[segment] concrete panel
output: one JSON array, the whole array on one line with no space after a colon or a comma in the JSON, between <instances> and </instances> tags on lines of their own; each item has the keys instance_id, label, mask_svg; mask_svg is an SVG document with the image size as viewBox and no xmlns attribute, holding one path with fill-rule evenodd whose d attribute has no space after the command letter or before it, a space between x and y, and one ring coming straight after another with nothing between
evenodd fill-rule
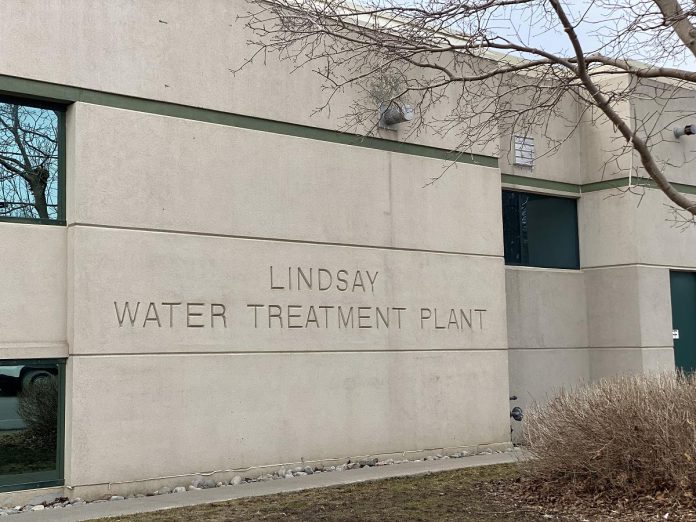
<instances>
[{"instance_id":1,"label":"concrete panel","mask_svg":"<svg viewBox=\"0 0 696 522\"><path fill-rule=\"evenodd\" d=\"M636 94L631 100L636 128L640 134L651 146L651 152L667 177L674 182L694 184L693 170L696 157L696 140L691 136L675 137L673 131L675 127L683 128L687 125L696 123L693 116L696 109L696 92L692 89L678 88L673 82L665 83L649 80L642 80L636 89ZM634 153L633 161L638 175L647 176L638 154Z\"/></svg>"},{"instance_id":2,"label":"concrete panel","mask_svg":"<svg viewBox=\"0 0 696 522\"><path fill-rule=\"evenodd\" d=\"M542 403L553 397L558 390L575 386L585 382L589 382L590 376L589 352L587 348L569 349L509 349L510 387L510 393L518 397L517 404L524 406L535 402Z\"/></svg>"},{"instance_id":3,"label":"concrete panel","mask_svg":"<svg viewBox=\"0 0 696 522\"><path fill-rule=\"evenodd\" d=\"M634 266L601 269L585 270L588 311L588 321L590 346L597 347L614 347L641 346L640 303L640 294L638 268Z\"/></svg>"},{"instance_id":4,"label":"concrete panel","mask_svg":"<svg viewBox=\"0 0 696 522\"><path fill-rule=\"evenodd\" d=\"M66 479L69 484L89 484L166 476L266 464L271 465L303 459L308 460L481 443L509 441L506 351L489 352L278 354L87 357L73 357L72 379L80 385L73 388L71 418L74 427L68 453L69 469Z\"/></svg>"},{"instance_id":5,"label":"concrete panel","mask_svg":"<svg viewBox=\"0 0 696 522\"><path fill-rule=\"evenodd\" d=\"M638 348L629 348L613 347L611 348L593 348L590 353L590 360L591 376L593 380L605 378L610 378L622 374L636 374L641 373L643 369L642 350Z\"/></svg>"},{"instance_id":6,"label":"concrete panel","mask_svg":"<svg viewBox=\"0 0 696 522\"><path fill-rule=\"evenodd\" d=\"M612 377L621 374L631 374L668 371L674 369L674 362L673 347L644 348L635 347L621 348L614 347L605 349L595 348L591 349L590 353L591 375L593 380Z\"/></svg>"},{"instance_id":7,"label":"concrete panel","mask_svg":"<svg viewBox=\"0 0 696 522\"><path fill-rule=\"evenodd\" d=\"M696 227L693 223L685 222L683 217L676 215L673 211L674 206L661 191L654 189L646 190L645 196L636 215L636 222L639 240L637 240L640 263L689 268L696 268ZM696 195L690 196L696 200Z\"/></svg>"},{"instance_id":8,"label":"concrete panel","mask_svg":"<svg viewBox=\"0 0 696 522\"><path fill-rule=\"evenodd\" d=\"M70 229L72 250L74 255L71 354L117 353L348 350L502 348L507 346L504 287L504 266L501 258L291 243L75 226Z\"/></svg>"},{"instance_id":9,"label":"concrete panel","mask_svg":"<svg viewBox=\"0 0 696 522\"><path fill-rule=\"evenodd\" d=\"M0 358L22 357L25 349L28 357L36 357L42 354L55 356L56 352L63 352L66 339L66 231L65 227L8 223L3 221L0 225L0 269Z\"/></svg>"},{"instance_id":10,"label":"concrete panel","mask_svg":"<svg viewBox=\"0 0 696 522\"><path fill-rule=\"evenodd\" d=\"M626 141L619 133L611 122L597 109L588 109L584 115L579 134L580 162L582 169L581 183L591 183L627 177L634 165L630 150L626 148ZM630 121L630 103L623 100L615 104L614 108L625 120Z\"/></svg>"},{"instance_id":11,"label":"concrete panel","mask_svg":"<svg viewBox=\"0 0 696 522\"><path fill-rule=\"evenodd\" d=\"M505 270L508 331L508 344L510 348L543 348L584 347L588 346L587 308L585 293L584 274L580 271L541 269L508 266Z\"/></svg>"},{"instance_id":12,"label":"concrete panel","mask_svg":"<svg viewBox=\"0 0 696 522\"><path fill-rule=\"evenodd\" d=\"M585 270L588 300L589 335L590 345L596 347L624 347L628 346L645 347L667 346L672 344L671 334L672 328L669 277L669 270L661 267L633 266Z\"/></svg>"},{"instance_id":13,"label":"concrete panel","mask_svg":"<svg viewBox=\"0 0 696 522\"><path fill-rule=\"evenodd\" d=\"M0 359L55 358L63 358L67 357L69 352L67 341L58 342L50 341L22 342L5 342L0 340Z\"/></svg>"},{"instance_id":14,"label":"concrete panel","mask_svg":"<svg viewBox=\"0 0 696 522\"><path fill-rule=\"evenodd\" d=\"M640 266L637 268L639 295L640 323L641 346L645 347L672 346L672 325L670 279L668 268Z\"/></svg>"},{"instance_id":15,"label":"concrete panel","mask_svg":"<svg viewBox=\"0 0 696 522\"><path fill-rule=\"evenodd\" d=\"M442 250L503 256L501 196L500 174L498 170L466 164L452 164L431 159L390 153L389 165L390 177L390 210L392 234L391 244L400 247ZM440 176L444 172L443 176L433 184L425 186L434 177Z\"/></svg>"},{"instance_id":16,"label":"concrete panel","mask_svg":"<svg viewBox=\"0 0 696 522\"><path fill-rule=\"evenodd\" d=\"M627 177L633 165L629 148L626 148L626 141L621 135L616 128L598 108L588 107L582 111L582 123L579 129L580 147L580 158L583 177L582 183L589 183L618 178ZM600 83L604 92L625 92L629 87L630 78L620 75L608 74L602 77L597 76L593 79ZM632 116L632 109L630 101L618 96L613 102L612 107L616 113L626 121L630 123Z\"/></svg>"},{"instance_id":17,"label":"concrete panel","mask_svg":"<svg viewBox=\"0 0 696 522\"><path fill-rule=\"evenodd\" d=\"M675 369L674 350L672 346L665 347L648 349L650 348L642 349L643 367L643 372L658 372L671 371Z\"/></svg>"},{"instance_id":18,"label":"concrete panel","mask_svg":"<svg viewBox=\"0 0 696 522\"><path fill-rule=\"evenodd\" d=\"M580 248L580 263L583 268L587 267L606 266L639 262L639 243L636 239L642 235L637 223L638 213L643 212L644 208L639 196L628 194L623 195L618 189L584 193L578 202L578 221Z\"/></svg>"},{"instance_id":19,"label":"concrete panel","mask_svg":"<svg viewBox=\"0 0 696 522\"><path fill-rule=\"evenodd\" d=\"M606 190L583 194L579 204L579 227L581 250L581 267L591 267L636 263L686 267L696 267L696 228L674 214L673 205L662 192L656 189L637 189L635 194L630 193L622 194L619 189Z\"/></svg>"},{"instance_id":20,"label":"concrete panel","mask_svg":"<svg viewBox=\"0 0 696 522\"><path fill-rule=\"evenodd\" d=\"M441 175L448 162L254 131L78 103L70 112L76 129L72 191L69 195L70 222L74 222L274 238L502 255L499 173L495 169L461 164L452 166L435 185L423 187L430 179Z\"/></svg>"},{"instance_id":21,"label":"concrete panel","mask_svg":"<svg viewBox=\"0 0 696 522\"><path fill-rule=\"evenodd\" d=\"M590 376L589 350L585 348L572 349L568 348L554 349L540 349L510 349L508 353L509 364L510 396L516 396L517 400L510 402L509 407L519 406L524 410L534 404L542 404L556 396L561 389L568 389L589 382ZM517 443L523 441L523 432L524 420L520 422L511 419L510 423L512 430L512 440Z\"/></svg>"}]
</instances>

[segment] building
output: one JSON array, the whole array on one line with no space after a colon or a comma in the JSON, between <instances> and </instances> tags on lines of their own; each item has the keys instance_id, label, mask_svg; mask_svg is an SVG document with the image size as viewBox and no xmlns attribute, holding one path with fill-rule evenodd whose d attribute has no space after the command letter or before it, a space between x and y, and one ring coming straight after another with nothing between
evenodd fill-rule
<instances>
[{"instance_id":1,"label":"building","mask_svg":"<svg viewBox=\"0 0 696 522\"><path fill-rule=\"evenodd\" d=\"M181 485L201 472L226 480L246 469L252 474L299 462L331 462L364 455L415 457L433 452L510 447L510 394L523 405L560 387L623 372L653 371L694 364L696 301L696 230L675 228L666 218L664 195L648 185L642 198L611 196L634 181L604 172L603 145L616 138L611 127L582 124L580 108L569 102L564 110L579 115L581 129L553 155L545 156L543 136L501 137L502 153L480 150L463 156L449 154L446 141L430 135L404 141L397 131L366 139L338 132L340 107L330 115L310 116L321 89L307 70L290 76L284 64L253 68L236 78L228 70L244 52L245 36L233 28L241 2L210 0L194 11L184 2L31 1L5 5L0 42L0 112L34 140L28 157L10 147L19 164L6 160L1 211L0 243L0 464L20 455L0 473L0 506L44 488L87 498ZM19 393L55 386L55 428L44 447L27 447L24 422L16 413ZM659 153L684 164L694 156L694 144L666 134ZM675 164L668 174L686 192L696 192L687 168ZM648 97L626 101L627 112L653 114ZM449 165L449 174L425 190L422 184ZM46 206L25 203L44 187ZM688 92L678 100L687 116L694 100ZM10 175L12 164L26 175L23 184ZM518 143L519 155L507 153L505 143Z\"/></svg>"}]
</instances>

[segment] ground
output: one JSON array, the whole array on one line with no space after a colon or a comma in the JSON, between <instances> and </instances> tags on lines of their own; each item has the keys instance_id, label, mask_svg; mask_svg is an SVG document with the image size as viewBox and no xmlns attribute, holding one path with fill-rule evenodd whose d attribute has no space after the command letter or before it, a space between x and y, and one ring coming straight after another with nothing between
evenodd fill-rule
<instances>
[{"instance_id":1,"label":"ground","mask_svg":"<svg viewBox=\"0 0 696 522\"><path fill-rule=\"evenodd\" d=\"M510 506L496 503L494 499L485 499L477 490L477 484L494 479L511 478L517 474L516 468L508 466L490 466L421 476L382 480L351 485L308 490L301 492L260 497L124 517L105 519L111 522L146 522L203 520L217 522L250 520L273 521L327 520L336 521L374 521L395 520L424 521L440 520L489 522L524 521L544 520L538 515L510 512Z\"/></svg>"},{"instance_id":2,"label":"ground","mask_svg":"<svg viewBox=\"0 0 696 522\"><path fill-rule=\"evenodd\" d=\"M650 502L637 506L615 506L596 504L592 501L542 506L523 498L519 493L519 465L497 465L410 477L391 479L225 502L117 518L102 519L103 522L172 522L196 520L217 522L254 520L263 521L383 521L388 520L411 521L504 522L532 522L554 520L583 521L605 521L694 520L689 514L675 512Z\"/></svg>"}]
</instances>

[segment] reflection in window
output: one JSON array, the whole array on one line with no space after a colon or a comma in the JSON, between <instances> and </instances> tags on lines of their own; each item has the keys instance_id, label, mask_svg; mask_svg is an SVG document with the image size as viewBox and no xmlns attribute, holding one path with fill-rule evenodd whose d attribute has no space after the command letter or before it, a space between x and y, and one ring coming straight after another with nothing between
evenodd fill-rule
<instances>
[{"instance_id":1,"label":"reflection in window","mask_svg":"<svg viewBox=\"0 0 696 522\"><path fill-rule=\"evenodd\" d=\"M61 480L61 464L58 450L60 442L59 430L62 425L61 412L61 382L62 374L58 363L47 361L24 361L4 362L0 361L0 486L15 485L29 487L49 481Z\"/></svg>"},{"instance_id":2,"label":"reflection in window","mask_svg":"<svg viewBox=\"0 0 696 522\"><path fill-rule=\"evenodd\" d=\"M504 247L505 262L509 265L518 265L539 267L579 269L579 257L577 203L575 199L504 190L502 196Z\"/></svg>"},{"instance_id":3,"label":"reflection in window","mask_svg":"<svg viewBox=\"0 0 696 522\"><path fill-rule=\"evenodd\" d=\"M0 217L53 220L62 219L59 183L60 169L60 127L62 120L62 114L60 110L14 103L0 99Z\"/></svg>"}]
</instances>

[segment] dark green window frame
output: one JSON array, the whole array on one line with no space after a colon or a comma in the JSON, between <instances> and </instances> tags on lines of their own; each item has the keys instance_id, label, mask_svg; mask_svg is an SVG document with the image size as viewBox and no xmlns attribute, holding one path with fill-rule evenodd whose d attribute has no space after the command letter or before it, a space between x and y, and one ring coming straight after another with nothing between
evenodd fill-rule
<instances>
[{"instance_id":1,"label":"dark green window frame","mask_svg":"<svg viewBox=\"0 0 696 522\"><path fill-rule=\"evenodd\" d=\"M58 370L57 378L59 391L58 404L58 418L56 452L56 465L54 470L0 475L0 492L13 491L46 487L60 486L64 485L64 458L65 436L65 359L0 359L0 366L45 365L56 365Z\"/></svg>"},{"instance_id":2,"label":"dark green window frame","mask_svg":"<svg viewBox=\"0 0 696 522\"><path fill-rule=\"evenodd\" d=\"M65 124L66 118L67 104L31 97L24 97L20 95L14 95L0 94L0 103L6 103L41 109L45 109L55 111L57 116L57 128L58 168L57 207L56 218L47 219L5 216L0 216L0 222L40 224L66 226L66 128Z\"/></svg>"},{"instance_id":3,"label":"dark green window frame","mask_svg":"<svg viewBox=\"0 0 696 522\"><path fill-rule=\"evenodd\" d=\"M573 269L580 269L577 206L577 199L513 190L502 190L502 208L505 264L513 266L524 266L544 268Z\"/></svg>"}]
</instances>

